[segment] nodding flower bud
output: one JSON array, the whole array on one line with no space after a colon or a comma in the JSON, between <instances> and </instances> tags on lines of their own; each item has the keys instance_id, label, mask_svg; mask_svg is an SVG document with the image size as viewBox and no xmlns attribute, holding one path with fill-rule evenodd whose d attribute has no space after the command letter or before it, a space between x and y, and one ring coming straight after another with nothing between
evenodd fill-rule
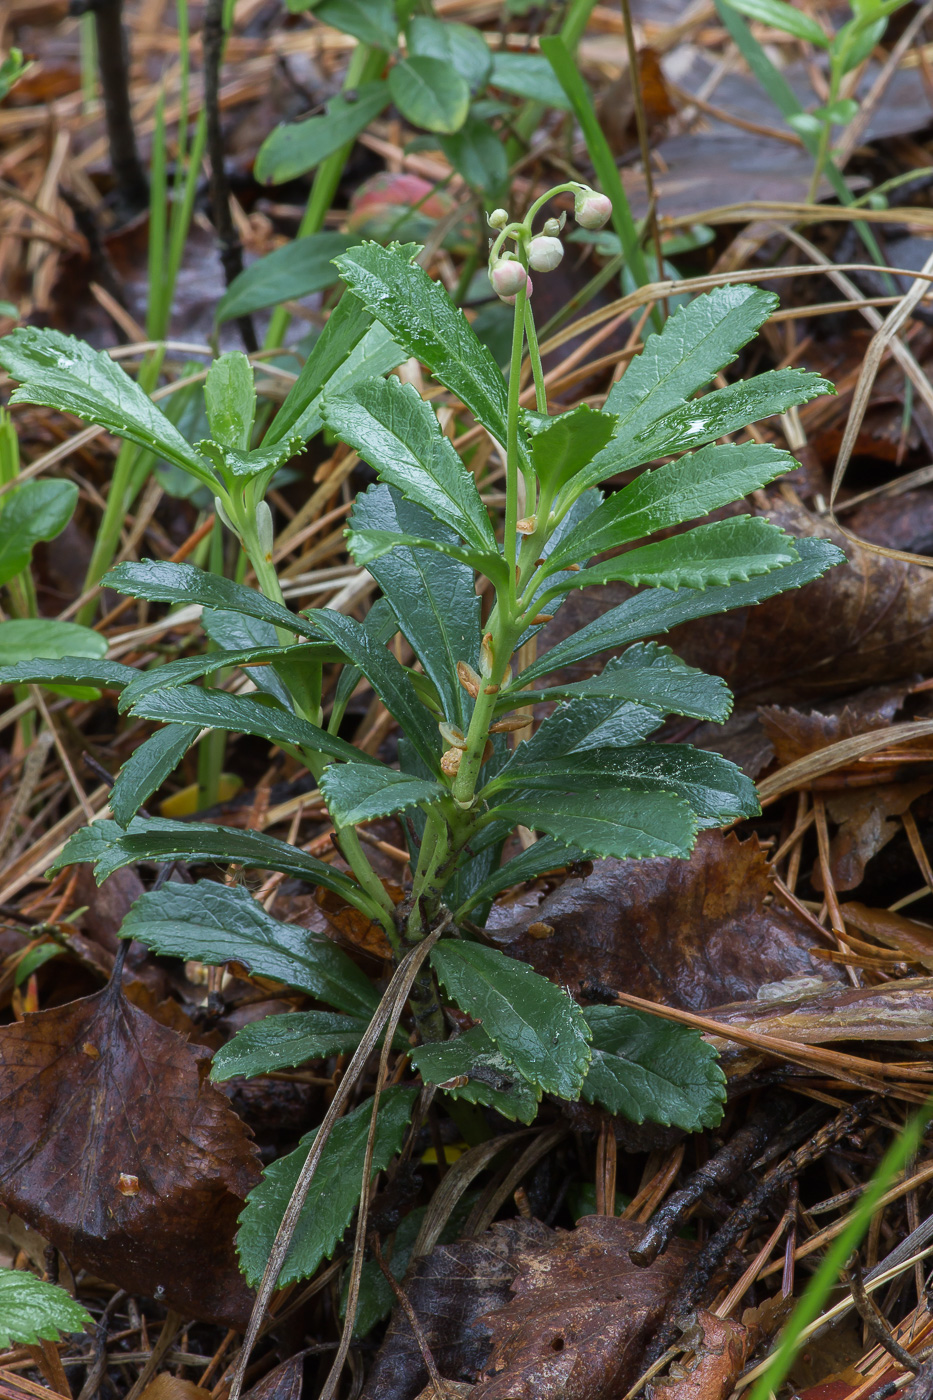
<instances>
[{"instance_id":1,"label":"nodding flower bud","mask_svg":"<svg viewBox=\"0 0 933 1400\"><path fill-rule=\"evenodd\" d=\"M487 222L490 227L500 231L505 228L509 221L508 212L502 208L497 208L490 213L487 217Z\"/></svg>"},{"instance_id":2,"label":"nodding flower bud","mask_svg":"<svg viewBox=\"0 0 933 1400\"><path fill-rule=\"evenodd\" d=\"M273 549L273 520L269 505L264 501L260 501L256 507L255 518L259 543L266 561L271 561Z\"/></svg>"},{"instance_id":3,"label":"nodding flower bud","mask_svg":"<svg viewBox=\"0 0 933 1400\"><path fill-rule=\"evenodd\" d=\"M543 225L543 234L552 237L558 236L565 226L566 220L566 212L562 212L559 218L548 218Z\"/></svg>"},{"instance_id":4,"label":"nodding flower bud","mask_svg":"<svg viewBox=\"0 0 933 1400\"><path fill-rule=\"evenodd\" d=\"M602 228L610 218L612 211L611 201L606 195L598 193L590 189L579 190L575 197L574 213L576 221L580 226L589 230L597 230Z\"/></svg>"},{"instance_id":5,"label":"nodding flower bud","mask_svg":"<svg viewBox=\"0 0 933 1400\"><path fill-rule=\"evenodd\" d=\"M529 280L522 264L508 256L498 259L489 269L489 279L497 295L503 300L513 304L515 296ZM530 285L528 289L530 295Z\"/></svg>"},{"instance_id":6,"label":"nodding flower bud","mask_svg":"<svg viewBox=\"0 0 933 1400\"><path fill-rule=\"evenodd\" d=\"M558 238L540 234L532 239L528 248L528 259L530 267L535 271L544 272L550 271L557 267L562 259L564 252L563 246Z\"/></svg>"}]
</instances>

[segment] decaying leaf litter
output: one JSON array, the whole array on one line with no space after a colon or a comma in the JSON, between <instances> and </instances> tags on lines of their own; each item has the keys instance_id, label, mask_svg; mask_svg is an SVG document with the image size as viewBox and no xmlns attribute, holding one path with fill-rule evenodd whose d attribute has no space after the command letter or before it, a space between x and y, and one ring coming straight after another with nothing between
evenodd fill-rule
<instances>
[{"instance_id":1,"label":"decaying leaf litter","mask_svg":"<svg viewBox=\"0 0 933 1400\"><path fill-rule=\"evenodd\" d=\"M532 1126L487 1111L476 1142L420 1102L415 1130L404 1128L414 1095L406 1032L391 1041L387 1119L365 1236L354 1243L354 1202L335 1179L313 1273L277 1293L246 1376L258 1395L319 1394L337 1348L354 1253L362 1267L357 1336L348 1353L344 1393L413 1397L442 1377L463 1394L617 1396L640 1385L722 1397L749 1386L813 1268L840 1232L888 1142L929 1092L930 970L928 571L894 554L929 554L929 331L918 273L928 257L929 64L925 9L900 11L861 78L862 109L841 145L855 194L904 175L910 180L856 213L879 241L888 275L871 268L851 209L809 200L813 160L743 64L715 7L634 9L642 113L634 100L622 12L595 6L577 52L636 214L655 218L680 281L619 296L615 269L591 297L583 290L615 250L582 246L535 289L540 327L576 296L584 303L544 335L544 366L553 408L600 402L639 345L645 308L743 276L778 292L782 304L728 380L787 365L820 371L838 390L754 427L753 438L793 450L800 469L741 506L798 536L834 539L850 562L798 591L682 625L666 638L684 660L725 678L738 702L726 726L671 718L663 737L722 752L759 781L763 816L702 835L690 861L609 859L561 870L499 896L487 925L489 940L569 989L586 1008L655 1004L717 1048L729 1087L724 1119L691 1132L635 1121L645 1091L664 1098L664 1040L647 1041L621 1087L621 1111L546 1098ZM319 1125L340 1084L389 952L378 927L338 898L292 876L227 874L226 889L256 908L253 962L191 963L116 937L141 895L164 877L184 904L187 867L120 869L97 888L84 865L42 878L69 836L106 810L110 781L152 726L117 714L114 689L63 697L34 687L14 693L4 717L3 908L5 1027L0 1029L0 1085L8 1126L0 1161L8 1265L65 1284L94 1319L84 1334L11 1346L0 1362L4 1394L228 1393L251 1304L232 1241L244 1197ZM3 105L3 289L26 324L53 325L138 362L148 337L147 219L107 202L111 167L99 107L83 86L78 24L57 5L6 5L4 38L34 61ZM277 122L314 112L339 89L354 44L321 14L286 21L277 5L238 5L219 80L233 219L249 261L296 233L306 192L299 181L263 188L252 171L258 148ZM929 1342L925 1255L932 1169L925 1145L906 1164L792 1372L798 1393L829 1378L835 1396L870 1395L908 1377ZM88 607L109 661L141 667L203 650L197 607L172 614L110 593L81 597L113 470L115 442L61 414L20 404L14 413L26 472L77 487L78 510L52 544L38 537L33 571L40 615L70 620ZM368 234L367 199L394 234L430 242L434 271L453 293L483 232L467 182L390 106L360 132L325 226L349 244ZM289 603L358 615L375 582L346 556L343 528L353 497L373 480L352 452L319 436L271 497L284 525L277 545ZM336 858L321 797L286 754L253 737L230 737L207 813L193 757L150 800L157 813L285 837L321 860ZM173 5L127 5L135 131L146 167L160 122L176 123L183 69ZM179 277L162 382L197 373L224 286L206 190L199 193ZM122 525L116 559L204 559L211 504L181 495L166 470L152 478ZM572 171L593 178L588 151L562 109L545 107L515 153L510 205L520 206ZM492 49L535 54L554 17L544 8L438 4L441 18L479 26ZM757 25L805 108L827 97L811 45ZM634 593L611 583L598 596L573 594L537 643L542 655ZM332 980L342 988L347 1041L320 1029L321 958L297 984L282 955L333 948ZM300 1048L273 1073L249 1079L247 1027L287 1016ZM401 823L380 818L362 827L375 870L401 896L409 851ZM347 737L391 760L395 725L370 690L349 698ZM364 1148L377 1055L338 1122ZM191 115L202 103L201 8L191 5ZM298 331L321 324L321 298L288 306ZM883 334L915 285L918 292L895 340ZM639 166L639 114L652 151L650 183ZM283 397L285 359L263 385L273 402ZM494 468L483 476L486 504L501 510ZM400 235L394 209L423 200ZM584 679L588 663L570 659L562 683ZM502 1070L487 1064L485 1089L503 1093ZM224 347L241 344L233 313L222 329ZM483 437L457 419L462 447ZM422 370L408 361L402 377L423 387Z\"/></svg>"}]
</instances>

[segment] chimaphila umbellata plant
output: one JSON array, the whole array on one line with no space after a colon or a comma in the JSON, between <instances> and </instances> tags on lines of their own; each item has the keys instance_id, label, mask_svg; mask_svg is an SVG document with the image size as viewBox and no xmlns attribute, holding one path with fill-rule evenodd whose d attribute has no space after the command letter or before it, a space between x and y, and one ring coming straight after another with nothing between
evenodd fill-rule
<instances>
[{"instance_id":1,"label":"chimaphila umbellata plant","mask_svg":"<svg viewBox=\"0 0 933 1400\"><path fill-rule=\"evenodd\" d=\"M121 709L163 724L124 764L112 795L111 816L75 834L58 864L95 861L99 879L130 861L221 863L283 872L335 893L385 932L397 967L385 996L331 940L275 920L241 884L167 882L138 899L121 930L156 951L214 964L235 962L305 992L319 1008L249 1025L214 1057L214 1078L269 1072L335 1053L355 1053L325 1125L267 1171L242 1213L239 1248L246 1277L284 1282L309 1275L337 1244L359 1201L362 1182L400 1149L420 1080L434 1087L468 1136L487 1132L481 1108L529 1123L544 1093L691 1129L719 1120L724 1083L712 1052L695 1033L618 1006L580 1006L561 988L490 945L482 931L491 902L502 890L589 857L688 857L698 831L758 812L754 784L720 755L650 740L667 714L724 721L732 701L724 682L690 667L653 639L678 623L763 600L812 580L843 557L828 541L790 538L765 519L742 514L671 532L768 484L794 462L770 444L718 440L831 388L818 376L795 369L776 370L696 396L756 333L776 298L750 285L725 286L680 308L613 385L603 406L549 415L533 314L533 281L560 260L560 220L533 227L548 198L567 190L586 228L604 221L609 202L574 183L538 199L522 221L495 210L489 273L497 294L514 301L514 341L506 377L439 284L417 263L418 246L362 244L336 259L346 291L260 447L251 447L256 392L245 356L224 354L210 366L205 393L211 440L191 445L110 357L53 331L17 330L0 344L0 361L21 384L13 398L67 410L145 446L208 484L255 570L256 589L183 565L152 561L117 566L107 586L151 601L203 605L203 627L218 649L139 672L113 662L39 660L0 670L0 681L98 684L122 690ZM203 730L210 727L265 737L307 765L327 805L345 870L263 833L135 815ZM347 534L350 554L377 579L382 594L361 622L326 607L295 614L285 607L273 560L273 520L264 496L272 475L322 423L373 468L379 480L356 499ZM420 393L385 370L415 356L495 443L506 469L505 510L500 538L471 473ZM341 734L349 698L365 678L401 731L396 767L354 747ZM571 591L619 580L641 590L538 656L538 639ZM410 847L410 881L396 905L369 862L358 828L397 813ZM337 1118L370 1052L380 1039L407 1052L414 1076ZM265 1265L292 1188L306 1204L287 1252ZM244 668L255 689L230 691L203 679ZM568 683L567 668L611 651L599 675ZM521 407L520 370L528 348L537 408ZM519 826L538 838L503 862L504 847ZM473 1027L449 1039L448 1005L468 1014ZM403 666L388 645L401 632L417 661ZM530 699L555 705L535 730ZM629 484L603 497L599 484L625 473ZM490 601L485 617L477 580L485 580Z\"/></svg>"}]
</instances>

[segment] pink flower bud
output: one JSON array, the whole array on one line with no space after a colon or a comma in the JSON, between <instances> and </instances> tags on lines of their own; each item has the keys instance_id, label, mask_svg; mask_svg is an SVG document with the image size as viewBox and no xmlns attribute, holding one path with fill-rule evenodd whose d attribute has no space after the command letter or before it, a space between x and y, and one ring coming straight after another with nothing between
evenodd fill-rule
<instances>
[{"instance_id":1,"label":"pink flower bud","mask_svg":"<svg viewBox=\"0 0 933 1400\"><path fill-rule=\"evenodd\" d=\"M545 235L539 235L531 240L528 249L528 258L530 267L534 270L542 272L550 271L557 267L562 259L564 252L563 246L558 238Z\"/></svg>"},{"instance_id":2,"label":"pink flower bud","mask_svg":"<svg viewBox=\"0 0 933 1400\"><path fill-rule=\"evenodd\" d=\"M586 229L595 230L602 228L611 217L612 209L611 201L606 195L590 190L578 193L575 198L574 212L577 223Z\"/></svg>"},{"instance_id":3,"label":"pink flower bud","mask_svg":"<svg viewBox=\"0 0 933 1400\"><path fill-rule=\"evenodd\" d=\"M532 297L533 287L532 279L526 273L526 298ZM516 301L516 294L499 298L508 305L514 305Z\"/></svg>"},{"instance_id":4,"label":"pink flower bud","mask_svg":"<svg viewBox=\"0 0 933 1400\"><path fill-rule=\"evenodd\" d=\"M497 295L504 300L513 299L524 284L523 280L527 275L520 262L511 258L499 258L489 271L489 279Z\"/></svg>"}]
</instances>

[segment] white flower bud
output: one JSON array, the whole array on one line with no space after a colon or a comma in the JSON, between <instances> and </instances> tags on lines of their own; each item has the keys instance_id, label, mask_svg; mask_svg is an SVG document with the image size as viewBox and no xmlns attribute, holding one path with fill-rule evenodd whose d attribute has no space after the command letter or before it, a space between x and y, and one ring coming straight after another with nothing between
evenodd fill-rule
<instances>
[{"instance_id":1,"label":"white flower bud","mask_svg":"<svg viewBox=\"0 0 933 1400\"><path fill-rule=\"evenodd\" d=\"M606 195L598 193L592 190L581 190L575 197L574 215L578 224L584 228L591 230L601 229L608 221L612 213L612 206L611 201Z\"/></svg>"},{"instance_id":2,"label":"white flower bud","mask_svg":"<svg viewBox=\"0 0 933 1400\"><path fill-rule=\"evenodd\" d=\"M528 250L528 259L530 267L535 271L544 272L550 271L556 268L562 259L564 251L563 245L558 238L545 235L539 235L531 240Z\"/></svg>"},{"instance_id":3,"label":"white flower bud","mask_svg":"<svg viewBox=\"0 0 933 1400\"><path fill-rule=\"evenodd\" d=\"M490 213L487 217L488 226L500 231L505 228L509 221L508 212L502 208L497 208Z\"/></svg>"},{"instance_id":4,"label":"white flower bud","mask_svg":"<svg viewBox=\"0 0 933 1400\"><path fill-rule=\"evenodd\" d=\"M255 519L260 546L267 561L271 561L273 549L273 522L272 515L269 505L264 501L260 501L256 508Z\"/></svg>"}]
</instances>

